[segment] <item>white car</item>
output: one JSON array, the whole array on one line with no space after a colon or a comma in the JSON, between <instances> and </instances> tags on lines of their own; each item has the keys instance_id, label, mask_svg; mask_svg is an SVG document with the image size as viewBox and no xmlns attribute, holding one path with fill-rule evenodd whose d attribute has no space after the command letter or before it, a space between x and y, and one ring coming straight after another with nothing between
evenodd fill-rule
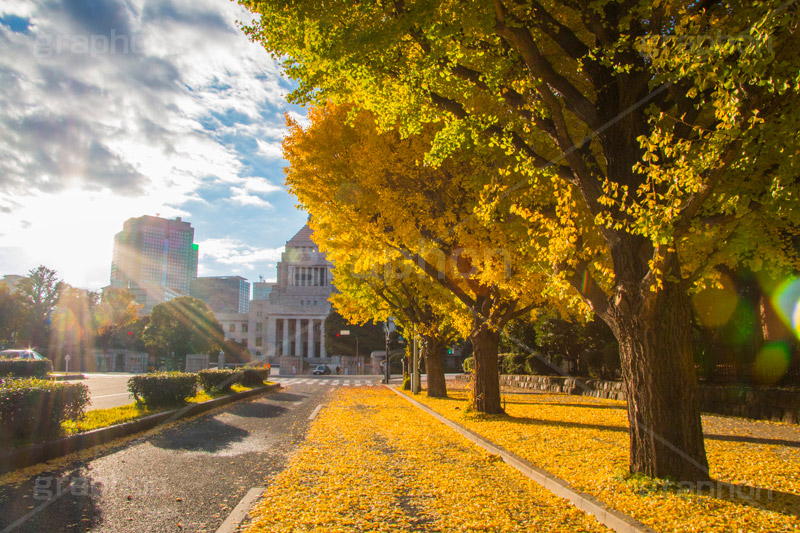
<instances>
[{"instance_id":1,"label":"white car","mask_svg":"<svg viewBox=\"0 0 800 533\"><path fill-rule=\"evenodd\" d=\"M7 350L0 351L0 359L15 359L38 360L45 360L46 358L37 352L33 350L25 349L11 349Z\"/></svg>"}]
</instances>

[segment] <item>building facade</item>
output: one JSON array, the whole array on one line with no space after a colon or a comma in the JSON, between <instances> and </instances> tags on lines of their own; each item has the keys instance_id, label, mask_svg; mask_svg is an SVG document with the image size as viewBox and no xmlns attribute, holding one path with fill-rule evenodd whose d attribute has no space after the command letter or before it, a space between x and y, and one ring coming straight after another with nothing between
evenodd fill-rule
<instances>
[{"instance_id":1,"label":"building facade","mask_svg":"<svg viewBox=\"0 0 800 533\"><path fill-rule=\"evenodd\" d=\"M311 239L312 231L307 224L289 240L277 266L277 281L268 287L269 291L266 299L251 300L248 349L255 358L267 359L277 363L280 358L296 358L294 364L300 367L329 361L324 338L324 322L331 309L329 298L333 289L330 270L332 266Z\"/></svg>"},{"instance_id":2,"label":"building facade","mask_svg":"<svg viewBox=\"0 0 800 533\"><path fill-rule=\"evenodd\" d=\"M218 277L200 277L190 282L190 295L205 302L214 313L249 313L250 283L245 279L239 276L220 276Z\"/></svg>"},{"instance_id":3,"label":"building facade","mask_svg":"<svg viewBox=\"0 0 800 533\"><path fill-rule=\"evenodd\" d=\"M253 289L252 300L267 300L274 284L275 283L265 282L262 277L262 281L256 282L253 283Z\"/></svg>"},{"instance_id":4,"label":"building facade","mask_svg":"<svg viewBox=\"0 0 800 533\"><path fill-rule=\"evenodd\" d=\"M224 332L224 336L226 340L232 340L241 344L250 350L252 354L256 353L250 347L251 342L249 329L250 327L250 315L246 313L220 313L214 312L215 316L220 323Z\"/></svg>"},{"instance_id":5,"label":"building facade","mask_svg":"<svg viewBox=\"0 0 800 533\"><path fill-rule=\"evenodd\" d=\"M147 314L156 305L177 296L189 294L191 281L197 278L198 248L194 241L194 230L190 223L182 221L180 216L173 220L145 215L141 217L128 219L123 226L123 230L115 235L111 273L111 286L130 290L136 297L138 303L143 305L142 313Z\"/></svg>"}]
</instances>

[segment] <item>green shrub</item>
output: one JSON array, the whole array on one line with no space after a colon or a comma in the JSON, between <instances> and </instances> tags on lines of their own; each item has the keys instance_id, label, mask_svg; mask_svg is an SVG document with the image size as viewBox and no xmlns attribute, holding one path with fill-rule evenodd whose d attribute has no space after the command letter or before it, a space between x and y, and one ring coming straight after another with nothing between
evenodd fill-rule
<instances>
[{"instance_id":1,"label":"green shrub","mask_svg":"<svg viewBox=\"0 0 800 533\"><path fill-rule=\"evenodd\" d=\"M532 353L525 358L525 373L532 375L543 375L548 376L557 375L559 372L557 368L553 368L540 358L545 356L538 356Z\"/></svg>"},{"instance_id":2,"label":"green shrub","mask_svg":"<svg viewBox=\"0 0 800 533\"><path fill-rule=\"evenodd\" d=\"M36 379L14 379L0 381L0 442L4 447L13 443L48 440L60 435L62 422L79 419L83 416L85 408L90 401L88 387L81 383L60 382Z\"/></svg>"},{"instance_id":3,"label":"green shrub","mask_svg":"<svg viewBox=\"0 0 800 533\"><path fill-rule=\"evenodd\" d=\"M240 380L240 376L238 371L231 369L205 369L197 373L199 385L208 393L219 392L231 392L231 387Z\"/></svg>"},{"instance_id":4,"label":"green shrub","mask_svg":"<svg viewBox=\"0 0 800 533\"><path fill-rule=\"evenodd\" d=\"M403 379L402 386L402 390L411 390L411 380L410 376L406 374Z\"/></svg>"},{"instance_id":5,"label":"green shrub","mask_svg":"<svg viewBox=\"0 0 800 533\"><path fill-rule=\"evenodd\" d=\"M472 357L468 357L464 359L464 361L462 367L465 373L472 373L474 370L474 358Z\"/></svg>"},{"instance_id":6,"label":"green shrub","mask_svg":"<svg viewBox=\"0 0 800 533\"><path fill-rule=\"evenodd\" d=\"M32 377L45 378L47 374L53 370L52 363L49 359L41 360L11 359L0 359L0 377L6 376L28 378Z\"/></svg>"},{"instance_id":7,"label":"green shrub","mask_svg":"<svg viewBox=\"0 0 800 533\"><path fill-rule=\"evenodd\" d=\"M177 372L159 372L138 375L131 377L128 381L128 389L134 396L137 402L146 404L149 408L185 404L186 400L196 394L197 380L197 374Z\"/></svg>"},{"instance_id":8,"label":"green shrub","mask_svg":"<svg viewBox=\"0 0 800 533\"><path fill-rule=\"evenodd\" d=\"M269 369L264 367L253 367L247 366L240 369L239 383L246 387L253 387L260 386L269 378Z\"/></svg>"},{"instance_id":9,"label":"green shrub","mask_svg":"<svg viewBox=\"0 0 800 533\"><path fill-rule=\"evenodd\" d=\"M526 373L525 363L526 361L526 354L510 353L503 355L502 364L502 374L517 375Z\"/></svg>"}]
</instances>

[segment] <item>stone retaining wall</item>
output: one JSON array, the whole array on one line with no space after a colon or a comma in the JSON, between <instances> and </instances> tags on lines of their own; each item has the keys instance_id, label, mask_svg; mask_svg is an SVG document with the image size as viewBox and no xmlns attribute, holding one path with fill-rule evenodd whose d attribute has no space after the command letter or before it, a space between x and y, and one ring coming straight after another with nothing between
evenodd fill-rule
<instances>
[{"instance_id":1,"label":"stone retaining wall","mask_svg":"<svg viewBox=\"0 0 800 533\"><path fill-rule=\"evenodd\" d=\"M800 422L800 390L780 388L755 388L744 386L701 385L699 391L703 412L757 419L787 422L796 424ZM584 378L532 375L501 375L501 385L517 389L587 396L620 400L626 400L626 387L622 381L607 381ZM460 375L455 378L459 381L469 382L470 375Z\"/></svg>"}]
</instances>

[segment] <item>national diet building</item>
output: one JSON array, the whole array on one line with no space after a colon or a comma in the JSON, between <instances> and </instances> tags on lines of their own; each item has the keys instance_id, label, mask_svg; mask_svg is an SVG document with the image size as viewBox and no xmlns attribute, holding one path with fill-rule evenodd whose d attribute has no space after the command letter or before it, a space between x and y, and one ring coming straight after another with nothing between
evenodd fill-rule
<instances>
[{"instance_id":1,"label":"national diet building","mask_svg":"<svg viewBox=\"0 0 800 533\"><path fill-rule=\"evenodd\" d=\"M331 309L329 298L333 290L331 276L332 265L311 239L312 231L307 224L288 241L277 267L277 279L263 299L251 300L249 314L249 350L258 358L263 358L280 365L282 374L301 373L311 365L331 363L325 348L324 322Z\"/></svg>"}]
</instances>

